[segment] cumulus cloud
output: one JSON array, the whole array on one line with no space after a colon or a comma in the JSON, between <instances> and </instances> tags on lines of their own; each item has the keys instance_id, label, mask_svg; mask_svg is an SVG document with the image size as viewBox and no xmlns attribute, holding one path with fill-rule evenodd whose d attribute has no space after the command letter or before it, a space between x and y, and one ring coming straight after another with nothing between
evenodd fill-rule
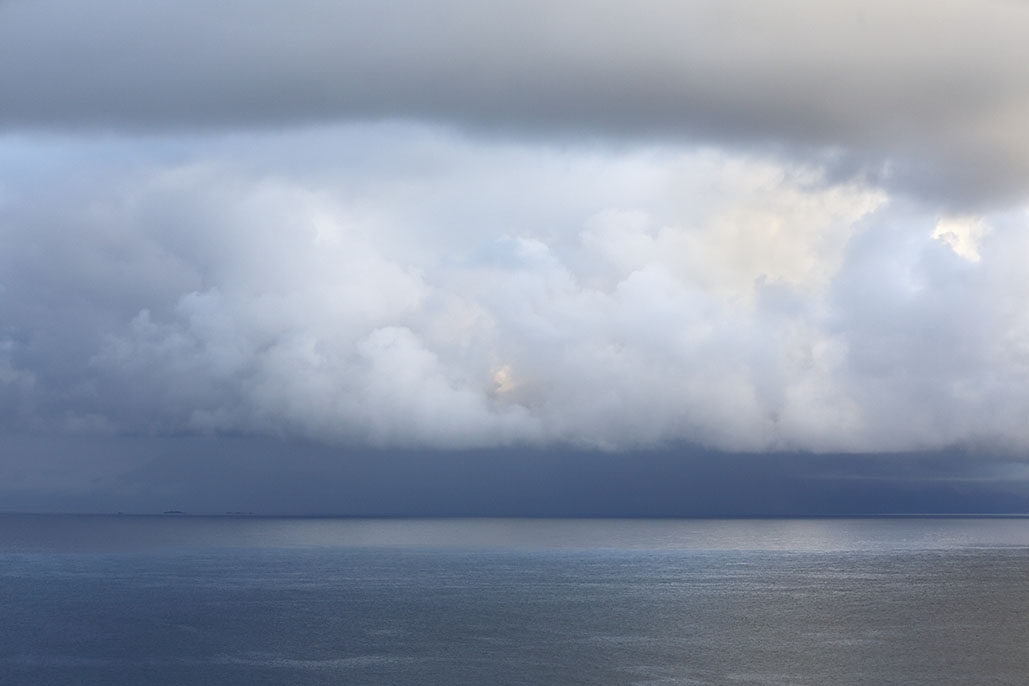
<instances>
[{"instance_id":1,"label":"cumulus cloud","mask_svg":"<svg viewBox=\"0 0 1029 686\"><path fill-rule=\"evenodd\" d=\"M977 442L1025 449L1029 342L1024 211L953 217L865 182L838 179L827 168L690 146L607 149L474 141L420 126L352 126L287 134L151 141L9 138L1 214L0 403L7 431L154 433L223 432L305 437L349 445L459 447L560 444L619 449L690 441L730 450L907 450Z\"/></svg>"},{"instance_id":2,"label":"cumulus cloud","mask_svg":"<svg viewBox=\"0 0 1029 686\"><path fill-rule=\"evenodd\" d=\"M1023 122L1029 117L1029 83L1024 76L1029 10L1023 3L994 0L820 2L816 0L754 3L745 0L645 1L602 0L586 6L570 0L525 0L484 3L470 0L390 0L383 2L304 0L294 3L178 0L144 3L103 0L86 5L72 0L11 0L0 4L0 125L9 130L46 129L159 130L290 126L338 121L394 119L448 123L460 128L553 139L597 136L639 140L672 139L782 150L823 160L834 174L859 175L967 212L1020 198L1029 178L1029 143Z\"/></svg>"}]
</instances>

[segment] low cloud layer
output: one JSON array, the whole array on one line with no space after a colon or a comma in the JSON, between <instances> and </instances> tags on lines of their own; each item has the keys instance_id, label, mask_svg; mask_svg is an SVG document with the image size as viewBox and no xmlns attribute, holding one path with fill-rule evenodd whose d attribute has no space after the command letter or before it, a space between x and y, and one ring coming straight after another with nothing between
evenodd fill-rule
<instances>
[{"instance_id":1,"label":"low cloud layer","mask_svg":"<svg viewBox=\"0 0 1029 686\"><path fill-rule=\"evenodd\" d=\"M613 138L632 141L675 140L779 151L825 165L828 174L868 181L939 203L950 211L978 211L1019 200L1029 182L1029 80L1025 79L1029 6L1005 0L925 2L822 2L803 0L758 4L744 0L595 2L588 5L562 0L502 2L388 0L384 2L305 0L288 4L229 0L133 3L124 1L10 0L0 4L0 126L8 130L106 130L146 132L208 128L231 130L390 119L442 123L462 129L546 140Z\"/></svg>"},{"instance_id":2,"label":"low cloud layer","mask_svg":"<svg viewBox=\"0 0 1029 686\"><path fill-rule=\"evenodd\" d=\"M423 126L343 126L274 135L152 139L6 138L0 190L0 414L9 432L116 434L240 433L313 438L330 444L451 448L554 445L624 449L692 442L727 450L879 451L928 449L958 444L1022 450L1029 446L1024 418L1029 410L1029 335L1026 213L1018 208L976 216L952 214L897 196L881 185L838 179L825 167L689 146L611 149L473 141Z\"/></svg>"}]
</instances>

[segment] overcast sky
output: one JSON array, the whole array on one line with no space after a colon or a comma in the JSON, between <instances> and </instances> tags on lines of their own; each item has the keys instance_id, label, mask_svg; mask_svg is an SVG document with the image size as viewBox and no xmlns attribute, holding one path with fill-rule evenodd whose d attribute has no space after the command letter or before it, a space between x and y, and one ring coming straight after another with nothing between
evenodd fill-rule
<instances>
[{"instance_id":1,"label":"overcast sky","mask_svg":"<svg viewBox=\"0 0 1029 686\"><path fill-rule=\"evenodd\" d=\"M162 509L169 498L211 511L227 500L270 511L475 513L481 511L611 514L783 512L792 492L799 512L1023 509L1029 420L1029 4L1011 1L855 2L645 1L256 1L0 0L0 509ZM332 504L361 483L366 505ZM417 487L436 468L448 487ZM488 499L506 483L525 498ZM522 459L530 476L507 479ZM681 504L664 479L683 485Z\"/></svg>"}]
</instances>

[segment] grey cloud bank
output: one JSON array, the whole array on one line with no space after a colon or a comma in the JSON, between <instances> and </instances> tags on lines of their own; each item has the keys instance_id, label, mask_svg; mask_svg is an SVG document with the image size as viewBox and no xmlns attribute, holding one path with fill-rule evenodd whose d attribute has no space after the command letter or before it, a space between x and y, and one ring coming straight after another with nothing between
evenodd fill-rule
<instances>
[{"instance_id":1,"label":"grey cloud bank","mask_svg":"<svg viewBox=\"0 0 1029 686\"><path fill-rule=\"evenodd\" d=\"M11 1L0 4L0 126L16 129L180 130L201 127L232 129L389 118L430 121L503 134L709 141L730 145L780 148L833 161L838 173L861 173L953 207L975 207L1020 197L1029 179L1029 142L1023 123L1029 116L1029 79L1025 79L1029 7L1017 2L746 2L742 0L687 2L472 2L463 0L359 2L130 2L107 0L86 5L68 0Z\"/></svg>"}]
</instances>

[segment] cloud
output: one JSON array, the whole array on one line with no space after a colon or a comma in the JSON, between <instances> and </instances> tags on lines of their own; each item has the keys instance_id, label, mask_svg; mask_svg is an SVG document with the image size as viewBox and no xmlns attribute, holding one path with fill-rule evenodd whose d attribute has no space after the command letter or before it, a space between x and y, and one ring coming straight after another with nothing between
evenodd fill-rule
<instances>
[{"instance_id":1,"label":"cloud","mask_svg":"<svg viewBox=\"0 0 1029 686\"><path fill-rule=\"evenodd\" d=\"M1026 214L1020 210L954 219L874 185L836 179L825 167L687 146L619 150L475 141L424 127L363 125L273 135L153 141L26 138L8 141L0 237L7 248L0 256L0 400L6 432L130 434L235 433L309 438L344 445L456 448L566 444L617 450L692 442L729 450L891 451L969 444L1024 449L1029 443L1025 427L1029 285L1023 265ZM946 240L939 226L968 239ZM965 249L973 238L977 261Z\"/></svg>"},{"instance_id":2,"label":"cloud","mask_svg":"<svg viewBox=\"0 0 1029 686\"><path fill-rule=\"evenodd\" d=\"M0 4L0 125L8 130L109 130L147 132L210 128L226 130L388 119L442 123L463 129L556 140L590 138L708 142L743 149L777 149L822 160L836 174L862 176L921 197L932 197L955 211L979 211L991 204L1016 202L1029 180L1029 142L1023 124L1029 114L1029 84L1024 77L1029 7L1005 0L894 3L883 0L826 4L812 0L757 4L741 0L594 2L588 8L568 0L480 2L461 0L376 2L305 0L289 4L232 0L140 3L106 0L85 5L67 0L11 0Z\"/></svg>"},{"instance_id":3,"label":"cloud","mask_svg":"<svg viewBox=\"0 0 1029 686\"><path fill-rule=\"evenodd\" d=\"M937 223L932 236L949 246L955 253L969 260L978 262L981 258L979 251L979 245L988 229L984 222L980 218L970 217L943 217Z\"/></svg>"}]
</instances>

